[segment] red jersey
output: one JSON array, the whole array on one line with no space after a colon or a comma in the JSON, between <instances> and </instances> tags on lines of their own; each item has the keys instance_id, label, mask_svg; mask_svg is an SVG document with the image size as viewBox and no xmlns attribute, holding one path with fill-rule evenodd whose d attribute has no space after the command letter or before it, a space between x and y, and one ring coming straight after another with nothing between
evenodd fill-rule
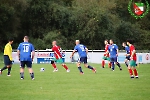
<instances>
[{"instance_id":1,"label":"red jersey","mask_svg":"<svg viewBox=\"0 0 150 100\"><path fill-rule=\"evenodd\" d=\"M132 54L135 49L135 48L132 44L130 47L130 57ZM135 52L133 56L132 56L134 61L136 61L137 57L136 59L136 54Z\"/></svg>"},{"instance_id":2,"label":"red jersey","mask_svg":"<svg viewBox=\"0 0 150 100\"><path fill-rule=\"evenodd\" d=\"M62 56L60 50L61 48L58 46L56 45L52 47L52 51L54 51L54 55L56 59L58 59L62 58Z\"/></svg>"},{"instance_id":3,"label":"red jersey","mask_svg":"<svg viewBox=\"0 0 150 100\"><path fill-rule=\"evenodd\" d=\"M109 53L107 54L106 55L107 50L108 52L109 44L106 44L105 47L105 52L104 56L109 57Z\"/></svg>"}]
</instances>

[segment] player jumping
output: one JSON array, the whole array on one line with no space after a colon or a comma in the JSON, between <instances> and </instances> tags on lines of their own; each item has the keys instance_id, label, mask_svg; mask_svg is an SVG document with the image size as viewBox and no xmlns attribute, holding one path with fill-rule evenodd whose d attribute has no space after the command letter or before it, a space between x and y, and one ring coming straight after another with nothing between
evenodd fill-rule
<instances>
[{"instance_id":1,"label":"player jumping","mask_svg":"<svg viewBox=\"0 0 150 100\"><path fill-rule=\"evenodd\" d=\"M4 52L4 62L5 66L1 69L0 70L0 74L2 74L2 71L8 68L8 71L7 76L12 76L10 75L12 64L13 59L12 56L12 48L11 44L13 43L13 39L9 39L9 42L5 45Z\"/></svg>"},{"instance_id":2,"label":"player jumping","mask_svg":"<svg viewBox=\"0 0 150 100\"><path fill-rule=\"evenodd\" d=\"M105 60L109 61L108 62L108 67L111 68L110 57L109 58L109 53L107 53L109 46L108 40L106 40L104 41L105 47L105 51L104 55L102 59L102 68L106 67L105 66Z\"/></svg>"},{"instance_id":3,"label":"player jumping","mask_svg":"<svg viewBox=\"0 0 150 100\"><path fill-rule=\"evenodd\" d=\"M135 78L138 78L138 73L135 67L136 67L136 62L137 58L136 55L136 51L134 45L130 44L133 42L131 40L127 40L127 45L129 46L130 52L130 61L128 67L128 68L130 75L131 79L132 77L133 79L135 74ZM134 76L132 71L132 69L134 72Z\"/></svg>"},{"instance_id":4,"label":"player jumping","mask_svg":"<svg viewBox=\"0 0 150 100\"><path fill-rule=\"evenodd\" d=\"M61 63L64 68L65 68L67 72L71 72L70 71L65 63L63 62L62 57L62 50L58 45L57 47L57 42L55 41L53 41L52 44L53 45L52 50L54 53L55 58L51 61L52 67L53 65L54 71L52 72L57 72L58 71L58 67L57 69L55 62L60 63Z\"/></svg>"},{"instance_id":5,"label":"player jumping","mask_svg":"<svg viewBox=\"0 0 150 100\"><path fill-rule=\"evenodd\" d=\"M126 55L125 62L125 63L128 68L128 63L130 59L130 54L129 45L128 47L124 41L122 44L122 45L125 49L126 53L125 57Z\"/></svg>"},{"instance_id":6,"label":"player jumping","mask_svg":"<svg viewBox=\"0 0 150 100\"><path fill-rule=\"evenodd\" d=\"M118 47L117 45L113 43L113 40L110 40L110 45L108 49L108 52L106 52L110 54L110 57L112 70L113 72L115 68L115 64L114 63L116 63L116 65L120 68L118 69L122 70L120 63L117 61L118 53L119 52Z\"/></svg>"},{"instance_id":7,"label":"player jumping","mask_svg":"<svg viewBox=\"0 0 150 100\"><path fill-rule=\"evenodd\" d=\"M85 63L84 64L85 67L90 69L93 70L94 73L96 73L96 69L87 64L87 56L88 50L84 45L80 44L80 41L78 40L76 40L75 44L76 42L76 46L74 47L74 51L73 51L71 56L70 57L71 59L76 51L77 51L80 57L78 61L77 66L80 72L80 74L84 74L80 65L81 63Z\"/></svg>"},{"instance_id":8,"label":"player jumping","mask_svg":"<svg viewBox=\"0 0 150 100\"><path fill-rule=\"evenodd\" d=\"M32 67L32 62L34 58L35 52L35 50L32 44L27 41L29 41L29 37L27 36L25 36L23 40L25 41L21 43L20 43L17 50L18 57L21 64L20 69L20 76L23 81L24 77L24 73L25 65L26 65L30 74L32 80L34 80L34 73Z\"/></svg>"}]
</instances>

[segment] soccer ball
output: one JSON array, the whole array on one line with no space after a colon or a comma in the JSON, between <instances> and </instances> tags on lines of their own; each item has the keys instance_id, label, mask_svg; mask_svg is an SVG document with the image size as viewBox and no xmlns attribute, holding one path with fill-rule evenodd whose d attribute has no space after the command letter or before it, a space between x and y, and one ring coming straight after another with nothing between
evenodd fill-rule
<instances>
[{"instance_id":1,"label":"soccer ball","mask_svg":"<svg viewBox=\"0 0 150 100\"><path fill-rule=\"evenodd\" d=\"M46 70L43 68L40 69L41 73L42 72Z\"/></svg>"}]
</instances>

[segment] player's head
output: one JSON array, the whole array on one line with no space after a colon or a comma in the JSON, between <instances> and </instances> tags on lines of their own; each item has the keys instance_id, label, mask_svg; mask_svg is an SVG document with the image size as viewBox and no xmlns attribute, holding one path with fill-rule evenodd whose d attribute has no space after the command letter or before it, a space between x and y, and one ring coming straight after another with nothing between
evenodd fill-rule
<instances>
[{"instance_id":1,"label":"player's head","mask_svg":"<svg viewBox=\"0 0 150 100\"><path fill-rule=\"evenodd\" d=\"M114 43L112 39L110 39L109 43L110 41L110 44L113 44Z\"/></svg>"},{"instance_id":2,"label":"player's head","mask_svg":"<svg viewBox=\"0 0 150 100\"><path fill-rule=\"evenodd\" d=\"M122 45L124 48L126 46L126 42L123 42Z\"/></svg>"},{"instance_id":3,"label":"player's head","mask_svg":"<svg viewBox=\"0 0 150 100\"><path fill-rule=\"evenodd\" d=\"M53 41L52 44L54 46L58 43L55 41Z\"/></svg>"},{"instance_id":4,"label":"player's head","mask_svg":"<svg viewBox=\"0 0 150 100\"><path fill-rule=\"evenodd\" d=\"M133 41L129 39L130 40L125 41L128 43L126 44L130 46L131 45Z\"/></svg>"},{"instance_id":5,"label":"player's head","mask_svg":"<svg viewBox=\"0 0 150 100\"><path fill-rule=\"evenodd\" d=\"M11 44L12 44L14 40L12 39L14 38L11 38L7 41Z\"/></svg>"},{"instance_id":6,"label":"player's head","mask_svg":"<svg viewBox=\"0 0 150 100\"><path fill-rule=\"evenodd\" d=\"M29 41L29 37L28 36L24 36L24 40L23 38L24 42L28 42Z\"/></svg>"},{"instance_id":7,"label":"player's head","mask_svg":"<svg viewBox=\"0 0 150 100\"><path fill-rule=\"evenodd\" d=\"M81 42L78 40L76 40L75 43L77 45Z\"/></svg>"},{"instance_id":8,"label":"player's head","mask_svg":"<svg viewBox=\"0 0 150 100\"><path fill-rule=\"evenodd\" d=\"M106 39L105 41L104 39L104 43L105 45L109 43L110 42Z\"/></svg>"}]
</instances>

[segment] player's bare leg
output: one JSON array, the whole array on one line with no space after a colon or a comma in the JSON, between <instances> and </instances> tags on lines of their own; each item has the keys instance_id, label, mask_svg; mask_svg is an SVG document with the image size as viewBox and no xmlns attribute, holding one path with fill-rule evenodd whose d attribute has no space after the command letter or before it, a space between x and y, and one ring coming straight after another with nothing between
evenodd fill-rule
<instances>
[{"instance_id":1,"label":"player's bare leg","mask_svg":"<svg viewBox=\"0 0 150 100\"><path fill-rule=\"evenodd\" d=\"M66 70L67 72L71 72L70 71L67 66L67 65L63 63L62 65Z\"/></svg>"},{"instance_id":2,"label":"player's bare leg","mask_svg":"<svg viewBox=\"0 0 150 100\"><path fill-rule=\"evenodd\" d=\"M84 74L80 65L80 62L78 62L77 65L78 69L80 72L80 74Z\"/></svg>"},{"instance_id":3,"label":"player's bare leg","mask_svg":"<svg viewBox=\"0 0 150 100\"><path fill-rule=\"evenodd\" d=\"M20 68L20 75L21 79L24 79L24 68Z\"/></svg>"},{"instance_id":4,"label":"player's bare leg","mask_svg":"<svg viewBox=\"0 0 150 100\"><path fill-rule=\"evenodd\" d=\"M28 68L28 70L30 74L32 80L34 80L34 73L32 68Z\"/></svg>"},{"instance_id":5,"label":"player's bare leg","mask_svg":"<svg viewBox=\"0 0 150 100\"><path fill-rule=\"evenodd\" d=\"M96 73L96 69L93 67L87 64L84 64L85 67L90 69L95 73Z\"/></svg>"}]
</instances>

